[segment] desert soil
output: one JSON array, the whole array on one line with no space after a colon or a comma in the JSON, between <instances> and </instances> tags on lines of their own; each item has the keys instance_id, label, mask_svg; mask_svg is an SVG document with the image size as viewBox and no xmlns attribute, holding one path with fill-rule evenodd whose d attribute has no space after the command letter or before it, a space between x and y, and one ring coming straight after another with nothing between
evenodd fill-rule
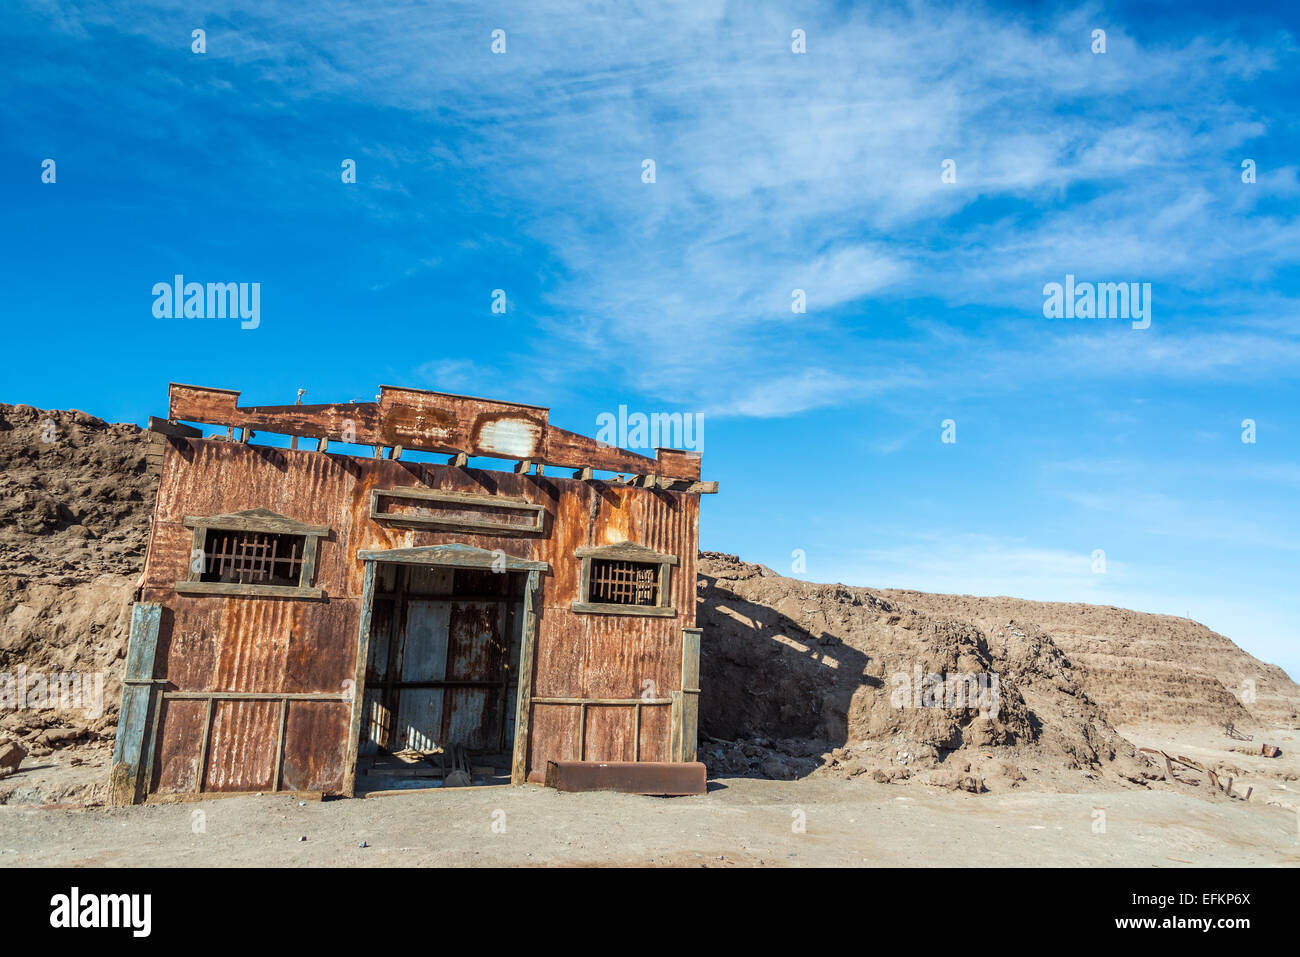
<instances>
[{"instance_id":1,"label":"desert soil","mask_svg":"<svg viewBox=\"0 0 1300 957\"><path fill-rule=\"evenodd\" d=\"M0 808L0 865L7 866L533 866L993 866L1296 866L1300 861L1296 813L1272 806L1205 800L1190 794L1137 792L1097 794L969 794L821 777L789 782L736 778L719 778L705 796L668 799L606 793L565 794L538 787L459 789L367 799L301 803L286 794L211 800L196 804L74 809Z\"/></svg>"}]
</instances>

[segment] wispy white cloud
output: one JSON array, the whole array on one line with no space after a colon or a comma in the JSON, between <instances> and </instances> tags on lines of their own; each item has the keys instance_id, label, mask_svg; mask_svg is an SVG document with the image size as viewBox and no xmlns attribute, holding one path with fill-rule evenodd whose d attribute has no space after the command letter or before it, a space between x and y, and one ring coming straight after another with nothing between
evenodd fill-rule
<instances>
[{"instance_id":1,"label":"wispy white cloud","mask_svg":"<svg viewBox=\"0 0 1300 957\"><path fill-rule=\"evenodd\" d=\"M913 532L887 547L865 549L852 553L835 555L829 563L846 582L883 587L982 595L1004 594L1046 600L1108 601L1116 582L1128 575L1128 566L1121 561L1107 561L1104 573L1095 572L1092 552L1074 552L1039 546L1025 539L968 533L944 535Z\"/></svg>"},{"instance_id":2,"label":"wispy white cloud","mask_svg":"<svg viewBox=\"0 0 1300 957\"><path fill-rule=\"evenodd\" d=\"M799 16L720 3L639 4L614 16L600 4L576 2L535 7L416 3L399 17L356 4L267 2L251 14L232 2L209 5L209 58L238 66L241 86L222 95L249 96L249 112L284 116L313 103L342 103L383 111L427 134L428 148L378 143L363 147L376 172L363 202L376 217L429 218L403 180L403 169L448 168L478 184L474 202L513 217L519 235L550 251L559 270L544 290L535 358L560 374L599 364L649 392L712 405L706 383L727 375L738 394L754 376L797 382L827 363L818 317L921 297L1034 314L1041 285L1066 273L1161 283L1163 292L1237 277L1244 260L1256 279L1300 260L1300 231L1293 203L1254 218L1233 214L1249 196L1237 179L1238 152L1269 129L1268 117L1236 97L1237 84L1295 63L1294 41L1282 34L1263 44L1193 37L1144 43L1112 22L1105 56L1089 52L1091 27L1110 20L1095 6L1043 15L1035 23L979 8L812 6ZM1112 361L1188 376L1241 369L1251 354L1276 353L1273 332L1227 329L1215 333L1122 342L1095 328L1032 341L1038 367L1065 361L1075 373ZM74 12L49 6L52 25L75 38L110 27L170 50L190 17L179 3L153 3L125 13L114 4L87 3ZM734 414L778 416L803 407L810 390L793 388L790 404L737 399ZM1295 197L1295 171L1265 171L1275 197ZM775 319L808 330L772 343L757 333ZM791 54L788 35L795 24L808 33L808 54ZM794 288L807 290L809 316L790 314ZM489 33L506 29L508 53L492 55ZM957 183L940 182L940 162L956 161ZM645 157L657 163L657 183L640 182ZM413 262L439 259L438 249L410 249ZM831 380L821 394L855 397ZM857 349L891 344L866 333ZM243 150L237 137L220 148Z\"/></svg>"}]
</instances>

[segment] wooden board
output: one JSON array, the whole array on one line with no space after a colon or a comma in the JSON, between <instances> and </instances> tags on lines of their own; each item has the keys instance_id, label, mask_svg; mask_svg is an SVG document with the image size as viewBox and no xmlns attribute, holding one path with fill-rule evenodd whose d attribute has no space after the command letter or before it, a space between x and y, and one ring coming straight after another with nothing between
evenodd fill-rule
<instances>
[{"instance_id":1,"label":"wooden board","mask_svg":"<svg viewBox=\"0 0 1300 957\"><path fill-rule=\"evenodd\" d=\"M456 455L489 457L565 468L613 471L689 482L700 478L700 456L698 452L660 449L654 457L604 445L592 438L549 425L549 411L542 407L382 385L377 402L239 407L237 391L171 383L168 419L243 429L241 441L249 440L249 429L389 449L411 449Z\"/></svg>"}]
</instances>

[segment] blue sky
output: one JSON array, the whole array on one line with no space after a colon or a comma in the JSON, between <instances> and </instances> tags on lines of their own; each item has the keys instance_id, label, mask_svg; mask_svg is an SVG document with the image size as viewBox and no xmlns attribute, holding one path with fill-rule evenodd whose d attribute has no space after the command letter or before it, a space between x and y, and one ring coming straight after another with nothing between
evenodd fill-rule
<instances>
[{"instance_id":1,"label":"blue sky","mask_svg":"<svg viewBox=\"0 0 1300 957\"><path fill-rule=\"evenodd\" d=\"M0 400L83 409L116 422L165 413L168 380L240 389L247 404L369 399L383 382L548 405L553 424L594 435L597 414L618 409L704 414L704 474L722 485L703 505L702 544L790 573L799 548L810 580L1109 604L1195 617L1300 677L1300 425L1300 248L1296 14L1237 5L1033 5L628 3L212 3L17 3L0 24L0 172L3 178L4 352ZM153 317L151 287L179 273L196 282L260 282L261 323ZM1112 318L1045 319L1043 286L1065 279L1152 284L1151 328ZM491 313L492 290L506 290L507 313ZM791 312L792 289L806 290L807 313ZM206 53L192 53L192 30L206 30ZM805 30L807 53L791 52L793 30ZM56 160L56 182L40 182L45 158ZM1256 183L1242 182L1242 160L1256 162ZM505 30L506 53L491 52L494 29ZM340 178L345 158L356 160L357 182ZM956 443L940 441L945 419L956 422ZM1256 421L1257 442L1241 442L1246 418ZM1106 30L1106 53L1092 53L1095 29ZM955 161L956 182L941 181L943 160ZM655 183L641 181L644 159L655 160Z\"/></svg>"}]
</instances>

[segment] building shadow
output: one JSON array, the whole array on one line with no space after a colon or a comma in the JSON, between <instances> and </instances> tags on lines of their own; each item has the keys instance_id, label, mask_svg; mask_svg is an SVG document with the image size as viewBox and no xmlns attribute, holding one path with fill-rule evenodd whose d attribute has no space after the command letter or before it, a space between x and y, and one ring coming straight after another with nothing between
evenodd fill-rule
<instances>
[{"instance_id":1,"label":"building shadow","mask_svg":"<svg viewBox=\"0 0 1300 957\"><path fill-rule=\"evenodd\" d=\"M881 686L881 679L865 674L870 658L829 633L811 634L804 626L769 606L749 601L716 587L716 578L699 575L706 586L697 592L697 623L703 630L701 653L700 756L713 775L794 779L806 776L822 763L820 755L847 744L850 705L855 693L864 686Z\"/></svg>"}]
</instances>

